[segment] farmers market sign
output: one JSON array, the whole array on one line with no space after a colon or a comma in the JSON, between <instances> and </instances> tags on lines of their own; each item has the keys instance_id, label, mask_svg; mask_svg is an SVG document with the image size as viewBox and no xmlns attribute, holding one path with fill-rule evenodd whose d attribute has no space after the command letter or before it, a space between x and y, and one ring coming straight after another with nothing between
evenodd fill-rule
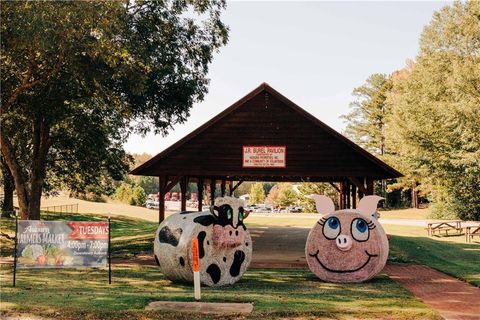
<instances>
[{"instance_id":1,"label":"farmers market sign","mask_svg":"<svg viewBox=\"0 0 480 320\"><path fill-rule=\"evenodd\" d=\"M55 268L78 267L105 267L107 263L109 247L109 222L51 221L36 221L20 220L18 223L16 252L17 256L17 268Z\"/></svg>"}]
</instances>

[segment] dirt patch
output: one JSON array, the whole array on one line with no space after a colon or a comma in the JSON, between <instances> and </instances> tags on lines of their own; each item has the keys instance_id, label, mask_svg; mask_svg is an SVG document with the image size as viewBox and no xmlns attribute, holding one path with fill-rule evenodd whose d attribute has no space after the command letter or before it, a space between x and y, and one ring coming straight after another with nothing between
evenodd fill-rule
<instances>
[{"instance_id":1,"label":"dirt patch","mask_svg":"<svg viewBox=\"0 0 480 320\"><path fill-rule=\"evenodd\" d=\"M184 302L162 301L156 301L149 303L145 309L148 310L157 310L177 312L180 311L193 313L212 314L222 314L226 315L239 314L250 314L253 310L253 304L249 303L217 303L195 302Z\"/></svg>"},{"instance_id":2,"label":"dirt patch","mask_svg":"<svg viewBox=\"0 0 480 320\"><path fill-rule=\"evenodd\" d=\"M419 265L404 265L390 264L383 270L388 274L390 278L398 282L427 304L431 305L435 309L447 320L455 320L459 319L464 320L480 320L480 288L474 286L428 267Z\"/></svg>"}]
</instances>

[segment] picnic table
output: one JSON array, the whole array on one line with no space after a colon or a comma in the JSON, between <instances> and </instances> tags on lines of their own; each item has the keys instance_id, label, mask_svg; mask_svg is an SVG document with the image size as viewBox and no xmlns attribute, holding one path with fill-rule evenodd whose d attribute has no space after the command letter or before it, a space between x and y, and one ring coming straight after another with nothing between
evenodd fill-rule
<instances>
[{"instance_id":1,"label":"picnic table","mask_svg":"<svg viewBox=\"0 0 480 320\"><path fill-rule=\"evenodd\" d=\"M473 237L478 236L480 237L480 225L475 225L473 226L469 226L465 227L465 230L466 242L471 242L473 238Z\"/></svg>"},{"instance_id":2,"label":"picnic table","mask_svg":"<svg viewBox=\"0 0 480 320\"><path fill-rule=\"evenodd\" d=\"M444 231L447 236L449 231L453 231L457 232L462 233L462 225L461 227L462 220L450 220L448 221L430 222L427 224L427 228L428 236L433 236L437 231L439 235L442 231L443 233Z\"/></svg>"}]
</instances>

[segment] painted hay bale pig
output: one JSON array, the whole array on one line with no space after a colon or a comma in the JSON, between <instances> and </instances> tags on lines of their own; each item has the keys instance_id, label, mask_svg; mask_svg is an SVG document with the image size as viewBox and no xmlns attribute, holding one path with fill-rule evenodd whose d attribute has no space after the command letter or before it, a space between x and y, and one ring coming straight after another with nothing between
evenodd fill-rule
<instances>
[{"instance_id":1,"label":"painted hay bale pig","mask_svg":"<svg viewBox=\"0 0 480 320\"><path fill-rule=\"evenodd\" d=\"M233 284L239 280L250 264L252 253L252 239L243 221L249 215L243 208L244 204L243 200L231 197L223 197L215 199L215 204L207 212L182 212L171 215L159 225L154 242L154 252L157 262L165 276L173 281L184 281L193 283L192 256L191 241L195 236L199 242L200 276L201 282L208 286L220 286Z\"/></svg>"},{"instance_id":2,"label":"painted hay bale pig","mask_svg":"<svg viewBox=\"0 0 480 320\"><path fill-rule=\"evenodd\" d=\"M384 230L377 220L376 210L378 201L383 198L376 196L367 196L361 199L357 209L348 209L336 211L331 199L322 195L311 195L316 203L317 211L323 216L310 231L306 244L305 253L308 265L311 271L322 280L329 282L362 282L370 279L380 272L384 267L388 258L389 246L388 240Z\"/></svg>"}]
</instances>

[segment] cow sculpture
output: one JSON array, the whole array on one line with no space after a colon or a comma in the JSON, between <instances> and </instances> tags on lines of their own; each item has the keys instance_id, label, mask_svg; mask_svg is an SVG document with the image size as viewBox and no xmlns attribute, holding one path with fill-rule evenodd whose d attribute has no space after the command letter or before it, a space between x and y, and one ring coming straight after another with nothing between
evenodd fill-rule
<instances>
[{"instance_id":1,"label":"cow sculpture","mask_svg":"<svg viewBox=\"0 0 480 320\"><path fill-rule=\"evenodd\" d=\"M312 198L316 201L317 212L324 215L311 230L307 239L305 250L308 265L311 271L322 280L330 282L361 282L371 279L383 269L387 260L389 248L387 237L382 227L377 220L376 210L378 201L383 198L376 196L368 196L361 199L359 203L358 209L348 209L336 211L332 200L325 196L313 195Z\"/></svg>"},{"instance_id":2,"label":"cow sculpture","mask_svg":"<svg viewBox=\"0 0 480 320\"><path fill-rule=\"evenodd\" d=\"M230 197L222 197L216 199L209 212L182 212L171 215L161 223L157 231L154 243L154 252L156 260L165 276L173 281L193 282L192 259L192 251L191 246L192 238L196 237L199 243L200 275L201 282L208 286L216 286L231 285L239 280L250 264L252 253L252 241L250 235L243 222L249 213L243 209L244 203L241 199Z\"/></svg>"}]
</instances>

